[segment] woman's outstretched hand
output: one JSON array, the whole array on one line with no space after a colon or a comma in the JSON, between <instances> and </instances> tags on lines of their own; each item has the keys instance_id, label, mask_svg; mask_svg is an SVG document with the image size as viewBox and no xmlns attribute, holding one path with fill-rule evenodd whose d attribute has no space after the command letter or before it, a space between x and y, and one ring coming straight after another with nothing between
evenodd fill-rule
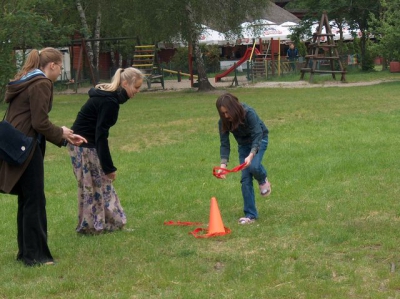
<instances>
[{"instance_id":1,"label":"woman's outstretched hand","mask_svg":"<svg viewBox=\"0 0 400 299\"><path fill-rule=\"evenodd\" d=\"M75 134L71 134L67 139L69 143L74 144L72 145L78 146L82 144L83 143L87 143L87 140L83 137L79 135Z\"/></svg>"},{"instance_id":2,"label":"woman's outstretched hand","mask_svg":"<svg viewBox=\"0 0 400 299\"><path fill-rule=\"evenodd\" d=\"M63 131L63 138L67 140L70 143L76 146L78 146L82 144L83 143L87 143L87 140L83 137L77 134L74 134L72 130L64 126L62 127Z\"/></svg>"}]
</instances>

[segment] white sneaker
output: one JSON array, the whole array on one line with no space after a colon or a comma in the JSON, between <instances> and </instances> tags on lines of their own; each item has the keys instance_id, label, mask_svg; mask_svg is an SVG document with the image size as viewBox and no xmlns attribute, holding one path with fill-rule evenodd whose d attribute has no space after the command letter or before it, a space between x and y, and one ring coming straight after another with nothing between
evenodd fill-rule
<instances>
[{"instance_id":1,"label":"white sneaker","mask_svg":"<svg viewBox=\"0 0 400 299\"><path fill-rule=\"evenodd\" d=\"M254 220L256 219L252 219L247 217L243 217L239 219L238 223L241 224L250 224L256 221Z\"/></svg>"},{"instance_id":2,"label":"white sneaker","mask_svg":"<svg viewBox=\"0 0 400 299\"><path fill-rule=\"evenodd\" d=\"M269 181L267 181L263 184L259 185L260 192L261 196L265 197L269 196L272 190Z\"/></svg>"}]
</instances>

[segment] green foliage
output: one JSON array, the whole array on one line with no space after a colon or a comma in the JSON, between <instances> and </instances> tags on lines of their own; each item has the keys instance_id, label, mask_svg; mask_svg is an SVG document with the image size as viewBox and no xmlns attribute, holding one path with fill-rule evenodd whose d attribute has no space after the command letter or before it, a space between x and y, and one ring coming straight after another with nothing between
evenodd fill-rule
<instances>
[{"instance_id":1,"label":"green foliage","mask_svg":"<svg viewBox=\"0 0 400 299\"><path fill-rule=\"evenodd\" d=\"M400 28L400 0L390 0L392 1L381 0L380 2L382 7L380 16L371 15L372 29L371 31L375 36L377 40L377 44L371 45L371 50L373 50L388 61L400 61L400 34L398 29Z\"/></svg>"},{"instance_id":2,"label":"green foliage","mask_svg":"<svg viewBox=\"0 0 400 299\"><path fill-rule=\"evenodd\" d=\"M0 78L0 93L2 96L0 103L3 102L3 96L5 92L5 86L14 75L16 72L16 67L14 58L12 45L6 42L1 45L0 46L0 63L1 67ZM0 38L0 40L5 40L3 39Z\"/></svg>"},{"instance_id":3,"label":"green foliage","mask_svg":"<svg viewBox=\"0 0 400 299\"><path fill-rule=\"evenodd\" d=\"M354 38L353 42L347 44L347 49L348 47L349 54L355 54L360 55L361 51L361 45L360 47L361 41L358 37Z\"/></svg>"},{"instance_id":4,"label":"green foliage","mask_svg":"<svg viewBox=\"0 0 400 299\"><path fill-rule=\"evenodd\" d=\"M375 57L379 54L374 50L373 42L369 40L367 40L366 43L366 49L365 54L361 62L362 65L362 69L365 71L370 71L374 69L375 65L374 61Z\"/></svg>"},{"instance_id":5,"label":"green foliage","mask_svg":"<svg viewBox=\"0 0 400 299\"><path fill-rule=\"evenodd\" d=\"M189 61L188 63L189 58L188 57L189 53L188 48L184 47L186 48L181 47L176 50L175 53L170 62L171 66L169 67L174 70L185 72L189 72Z\"/></svg>"},{"instance_id":6,"label":"green foliage","mask_svg":"<svg viewBox=\"0 0 400 299\"><path fill-rule=\"evenodd\" d=\"M214 73L219 71L220 69L220 50L218 46L214 45L202 45L201 48L202 54L203 52L203 57L205 65L207 72L212 72Z\"/></svg>"},{"instance_id":7,"label":"green foliage","mask_svg":"<svg viewBox=\"0 0 400 299\"><path fill-rule=\"evenodd\" d=\"M0 91L3 95L5 86L16 73L16 64L17 54L13 51L19 49L23 51L34 48L41 48L47 46L53 46L64 45L69 42L69 35L71 34L73 26L61 23L61 17L63 4L62 6L56 1L52 0L36 1L10 1L3 1L3 5L0 14L0 49L0 62L2 67L0 77ZM20 58L24 62L25 56Z\"/></svg>"},{"instance_id":8,"label":"green foliage","mask_svg":"<svg viewBox=\"0 0 400 299\"><path fill-rule=\"evenodd\" d=\"M217 72L220 70L219 49L217 46L207 45L201 45L201 49L205 66L208 72ZM188 54L189 56L188 48L178 48L171 60L170 66L174 70L179 70L183 72L189 72L189 63ZM196 65L197 64L193 63L194 70L196 70Z\"/></svg>"},{"instance_id":9,"label":"green foliage","mask_svg":"<svg viewBox=\"0 0 400 299\"><path fill-rule=\"evenodd\" d=\"M133 0L131 5L134 7L140 7L141 9L137 11L133 10L131 11L127 10L126 17L130 16L130 19L138 23L141 39L150 36L157 41L169 40L178 37L185 41L192 41L193 35L199 36L200 24L208 25L217 30L226 31L236 28L247 18L252 17L260 17L269 4L270 0L243 0L239 1L235 0L216 1L212 0L195 1L177 0L158 0L152 1L152 5L143 5L143 0Z\"/></svg>"},{"instance_id":10,"label":"green foliage","mask_svg":"<svg viewBox=\"0 0 400 299\"><path fill-rule=\"evenodd\" d=\"M208 80L205 66L204 66L202 53L199 49L198 44L198 38L202 31L202 23L222 32L238 28L241 23L249 18L258 18L262 16L264 11L268 8L268 4L271 4L270 0L227 0L223 1L205 0L201 1L169 0L170 1L160 0L152 1L152 5L143 5L143 1L139 0L133 0L133 5L141 8L140 13L132 12L137 20L142 26L143 32L145 32L157 41L169 41L176 39L191 43L193 47L193 54L196 59L196 66L199 78L199 90L210 90L212 87Z\"/></svg>"},{"instance_id":11,"label":"green foliage","mask_svg":"<svg viewBox=\"0 0 400 299\"><path fill-rule=\"evenodd\" d=\"M299 42L294 44L296 44L296 45L300 56L305 57L303 56L307 55L307 45L306 47L305 42Z\"/></svg>"},{"instance_id":12,"label":"green foliage","mask_svg":"<svg viewBox=\"0 0 400 299\"><path fill-rule=\"evenodd\" d=\"M327 13L329 20L334 20L337 24L342 24L345 22L353 28L358 28L363 32L369 31L371 26L370 21L370 16L378 16L380 9L380 2L375 0L351 0L353 1L343 0L334 1L326 0L298 0L296 1L291 1L288 7L305 9L307 12L305 16L302 20L300 26L293 31L294 38L300 39L300 37L311 36L310 27L312 23L319 22L323 12ZM373 66L373 54L367 52L372 49L367 46L367 42L368 38L361 38L360 50L354 51L354 53L358 55L362 64L362 70L369 71ZM344 48L342 53L346 53Z\"/></svg>"}]
</instances>

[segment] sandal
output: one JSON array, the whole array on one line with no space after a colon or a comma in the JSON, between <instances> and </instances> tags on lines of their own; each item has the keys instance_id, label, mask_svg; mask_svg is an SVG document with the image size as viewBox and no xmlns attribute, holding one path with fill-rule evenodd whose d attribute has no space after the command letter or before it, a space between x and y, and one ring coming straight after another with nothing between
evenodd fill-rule
<instances>
[{"instance_id":1,"label":"sandal","mask_svg":"<svg viewBox=\"0 0 400 299\"><path fill-rule=\"evenodd\" d=\"M238 223L241 224L250 224L256 221L254 220L256 219L252 219L247 217L243 217L239 219Z\"/></svg>"}]
</instances>

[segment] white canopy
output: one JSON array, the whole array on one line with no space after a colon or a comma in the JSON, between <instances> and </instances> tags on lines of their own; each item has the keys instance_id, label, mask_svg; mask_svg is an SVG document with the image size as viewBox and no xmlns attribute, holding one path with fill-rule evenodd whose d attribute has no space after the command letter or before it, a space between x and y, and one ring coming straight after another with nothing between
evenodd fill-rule
<instances>
[{"instance_id":1,"label":"white canopy","mask_svg":"<svg viewBox=\"0 0 400 299\"><path fill-rule=\"evenodd\" d=\"M294 26L298 24L291 22L286 22L285 26L279 25L273 22L266 20L258 20L253 22L246 22L241 24L242 30L242 37L238 41L239 44L251 44L254 38L255 39L269 40L273 39L290 40L289 36L290 36L291 32L290 30L290 26Z\"/></svg>"},{"instance_id":2,"label":"white canopy","mask_svg":"<svg viewBox=\"0 0 400 299\"><path fill-rule=\"evenodd\" d=\"M226 38L224 34L210 28L204 25L202 25L203 30L199 37L199 43L210 45L221 45L226 44Z\"/></svg>"},{"instance_id":3,"label":"white canopy","mask_svg":"<svg viewBox=\"0 0 400 299\"><path fill-rule=\"evenodd\" d=\"M359 29L353 30L350 29L349 25L345 24L342 25L343 39L345 41L354 40L353 33L353 31L356 36L358 35L359 37L359 32L361 31L357 30ZM331 21L330 24L331 30L334 35L333 39L335 40L339 40L340 38L340 31L337 25L334 21ZM316 32L319 25L319 23L317 23L312 25L311 29L312 33ZM322 42L325 42L326 40L325 36L324 36L320 38ZM326 33L326 30L324 25L321 32L324 33L322 34Z\"/></svg>"},{"instance_id":4,"label":"white canopy","mask_svg":"<svg viewBox=\"0 0 400 299\"><path fill-rule=\"evenodd\" d=\"M290 28L298 26L298 24L294 22L285 22L279 25L282 27L288 27Z\"/></svg>"}]
</instances>

